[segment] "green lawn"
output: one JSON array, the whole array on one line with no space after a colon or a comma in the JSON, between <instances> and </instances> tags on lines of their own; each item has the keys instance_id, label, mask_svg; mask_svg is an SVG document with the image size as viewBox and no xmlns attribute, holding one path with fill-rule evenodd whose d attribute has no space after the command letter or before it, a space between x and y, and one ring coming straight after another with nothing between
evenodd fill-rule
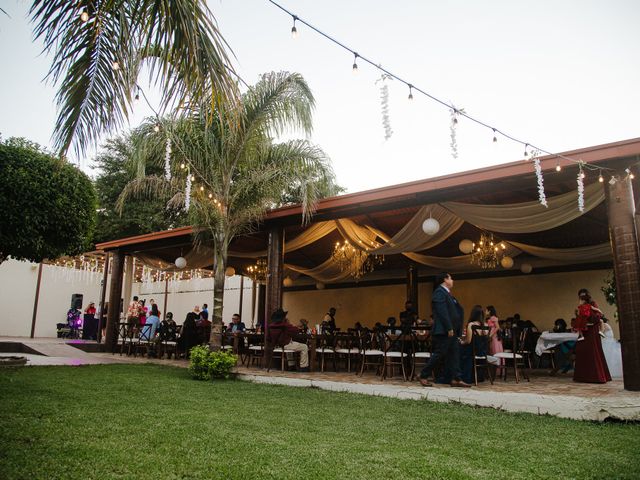
<instances>
[{"instance_id":1,"label":"green lawn","mask_svg":"<svg viewBox=\"0 0 640 480\"><path fill-rule=\"evenodd\" d=\"M640 478L640 425L598 424L421 401L398 400L317 390L253 384L241 381L199 382L190 379L186 370L154 365L111 365L75 367L38 367L0 370L0 479L192 479L225 478L260 479L266 478L327 479L485 478L489 479L538 478Z\"/></svg>"}]
</instances>

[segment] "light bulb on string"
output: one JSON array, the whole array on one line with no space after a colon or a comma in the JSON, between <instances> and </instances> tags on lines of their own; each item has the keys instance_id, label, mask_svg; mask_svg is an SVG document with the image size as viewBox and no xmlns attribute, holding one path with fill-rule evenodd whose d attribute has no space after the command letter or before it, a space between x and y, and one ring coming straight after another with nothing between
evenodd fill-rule
<instances>
[{"instance_id":1,"label":"light bulb on string","mask_svg":"<svg viewBox=\"0 0 640 480\"><path fill-rule=\"evenodd\" d=\"M195 176L193 175L191 175L191 180L192 182L195 181Z\"/></svg>"},{"instance_id":2,"label":"light bulb on string","mask_svg":"<svg viewBox=\"0 0 640 480\"><path fill-rule=\"evenodd\" d=\"M413 87L410 83L409 86L409 91L408 100L413 100L414 96L413 98L412 89Z\"/></svg>"},{"instance_id":3,"label":"light bulb on string","mask_svg":"<svg viewBox=\"0 0 640 480\"><path fill-rule=\"evenodd\" d=\"M211 193L209 193L208 196L209 199L212 199L213 198L213 194Z\"/></svg>"},{"instance_id":4,"label":"light bulb on string","mask_svg":"<svg viewBox=\"0 0 640 480\"><path fill-rule=\"evenodd\" d=\"M354 62L352 66L352 71L355 75L358 71L357 59L359 56L355 51L354 53Z\"/></svg>"},{"instance_id":5,"label":"light bulb on string","mask_svg":"<svg viewBox=\"0 0 640 480\"><path fill-rule=\"evenodd\" d=\"M82 22L86 23L89 19L89 15L86 11L82 11L81 15L80 13L80 18Z\"/></svg>"},{"instance_id":6,"label":"light bulb on string","mask_svg":"<svg viewBox=\"0 0 640 480\"><path fill-rule=\"evenodd\" d=\"M153 128L154 132L158 133L160 131L160 127L159 124L155 124Z\"/></svg>"},{"instance_id":7,"label":"light bulb on string","mask_svg":"<svg viewBox=\"0 0 640 480\"><path fill-rule=\"evenodd\" d=\"M493 128L493 143L497 143L497 137L496 130L497 129Z\"/></svg>"},{"instance_id":8,"label":"light bulb on string","mask_svg":"<svg viewBox=\"0 0 640 480\"><path fill-rule=\"evenodd\" d=\"M185 169L186 166L185 163L181 163L180 166L181 169Z\"/></svg>"},{"instance_id":9,"label":"light bulb on string","mask_svg":"<svg viewBox=\"0 0 640 480\"><path fill-rule=\"evenodd\" d=\"M584 172L582 171L581 170L580 175L581 179L585 179L586 176Z\"/></svg>"},{"instance_id":10,"label":"light bulb on string","mask_svg":"<svg viewBox=\"0 0 640 480\"><path fill-rule=\"evenodd\" d=\"M560 165L559 160L557 160L556 166L555 168L556 172L560 172L562 169L562 167Z\"/></svg>"},{"instance_id":11,"label":"light bulb on string","mask_svg":"<svg viewBox=\"0 0 640 480\"><path fill-rule=\"evenodd\" d=\"M203 192L204 190L204 186L200 186L200 191Z\"/></svg>"},{"instance_id":12,"label":"light bulb on string","mask_svg":"<svg viewBox=\"0 0 640 480\"><path fill-rule=\"evenodd\" d=\"M602 183L604 182L604 178L602 174L603 173L600 173L598 179L599 182Z\"/></svg>"},{"instance_id":13,"label":"light bulb on string","mask_svg":"<svg viewBox=\"0 0 640 480\"><path fill-rule=\"evenodd\" d=\"M628 175L628 176L632 181L635 177L635 176L631 170L632 169L628 168L625 170Z\"/></svg>"},{"instance_id":14,"label":"light bulb on string","mask_svg":"<svg viewBox=\"0 0 640 480\"><path fill-rule=\"evenodd\" d=\"M120 70L120 66L118 62L117 61L113 61L115 62L112 62L112 69L116 71Z\"/></svg>"},{"instance_id":15,"label":"light bulb on string","mask_svg":"<svg viewBox=\"0 0 640 480\"><path fill-rule=\"evenodd\" d=\"M524 156L525 158L528 157L529 153L528 152L528 148L529 144L525 144Z\"/></svg>"},{"instance_id":16,"label":"light bulb on string","mask_svg":"<svg viewBox=\"0 0 640 480\"><path fill-rule=\"evenodd\" d=\"M296 26L296 20L298 19L297 16L293 16L293 25L291 30L291 34L293 39L296 39L298 35L298 32Z\"/></svg>"}]
</instances>

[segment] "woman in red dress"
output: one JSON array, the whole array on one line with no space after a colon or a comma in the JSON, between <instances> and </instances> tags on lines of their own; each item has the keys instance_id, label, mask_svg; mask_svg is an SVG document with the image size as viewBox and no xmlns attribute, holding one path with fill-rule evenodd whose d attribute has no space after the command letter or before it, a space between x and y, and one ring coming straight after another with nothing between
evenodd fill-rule
<instances>
[{"instance_id":1,"label":"woman in red dress","mask_svg":"<svg viewBox=\"0 0 640 480\"><path fill-rule=\"evenodd\" d=\"M600 339L600 317L597 315L592 315L586 324L584 332L584 337L583 341L576 342L575 353L575 367L573 380L578 382L591 383L605 383L612 380L611 378L605 358ZM582 288L578 293L580 298L586 296L590 298L588 290ZM592 300L590 304L593 308L594 313L600 312L596 303Z\"/></svg>"}]
</instances>

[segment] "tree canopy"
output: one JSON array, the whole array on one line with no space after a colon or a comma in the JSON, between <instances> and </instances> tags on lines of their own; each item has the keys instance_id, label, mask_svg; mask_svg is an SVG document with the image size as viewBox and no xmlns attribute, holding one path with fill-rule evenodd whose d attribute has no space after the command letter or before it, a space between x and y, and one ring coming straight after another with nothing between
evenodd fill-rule
<instances>
[{"instance_id":1,"label":"tree canopy","mask_svg":"<svg viewBox=\"0 0 640 480\"><path fill-rule=\"evenodd\" d=\"M39 145L21 138L10 138L0 143L0 226L0 262L10 256L15 259L39 262L46 258L53 259L63 255L74 255L86 250L90 244L95 225L96 211L96 194L91 180L75 166L44 151Z\"/></svg>"},{"instance_id":2,"label":"tree canopy","mask_svg":"<svg viewBox=\"0 0 640 480\"><path fill-rule=\"evenodd\" d=\"M167 207L168 198L161 196L155 196L144 199L131 198L120 211L116 209L116 203L123 189L137 173L135 157L141 153L138 149L141 137L149 132L139 129L135 130L107 141L100 153L96 157L94 166L99 171L95 183L98 199L97 225L94 240L95 244L120 238L154 232L185 225L187 221L187 214L179 210ZM162 175L162 168L156 165L151 164L145 167L145 175Z\"/></svg>"}]
</instances>

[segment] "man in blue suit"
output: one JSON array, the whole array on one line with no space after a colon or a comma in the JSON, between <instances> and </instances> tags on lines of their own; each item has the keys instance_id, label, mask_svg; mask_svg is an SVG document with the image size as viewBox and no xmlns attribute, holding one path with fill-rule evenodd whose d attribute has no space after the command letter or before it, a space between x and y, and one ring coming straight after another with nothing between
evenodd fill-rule
<instances>
[{"instance_id":1,"label":"man in blue suit","mask_svg":"<svg viewBox=\"0 0 640 480\"><path fill-rule=\"evenodd\" d=\"M452 378L451 387L470 387L470 385L461 380L460 357L459 349L460 343L459 338L462 333L464 312L462 307L450 293L453 286L453 280L450 274L444 272L436 277L435 288L432 297L433 326L432 331L432 354L430 360L421 371L419 380L422 386L433 386L428 379L432 374L434 368L444 364L446 378Z\"/></svg>"}]
</instances>

